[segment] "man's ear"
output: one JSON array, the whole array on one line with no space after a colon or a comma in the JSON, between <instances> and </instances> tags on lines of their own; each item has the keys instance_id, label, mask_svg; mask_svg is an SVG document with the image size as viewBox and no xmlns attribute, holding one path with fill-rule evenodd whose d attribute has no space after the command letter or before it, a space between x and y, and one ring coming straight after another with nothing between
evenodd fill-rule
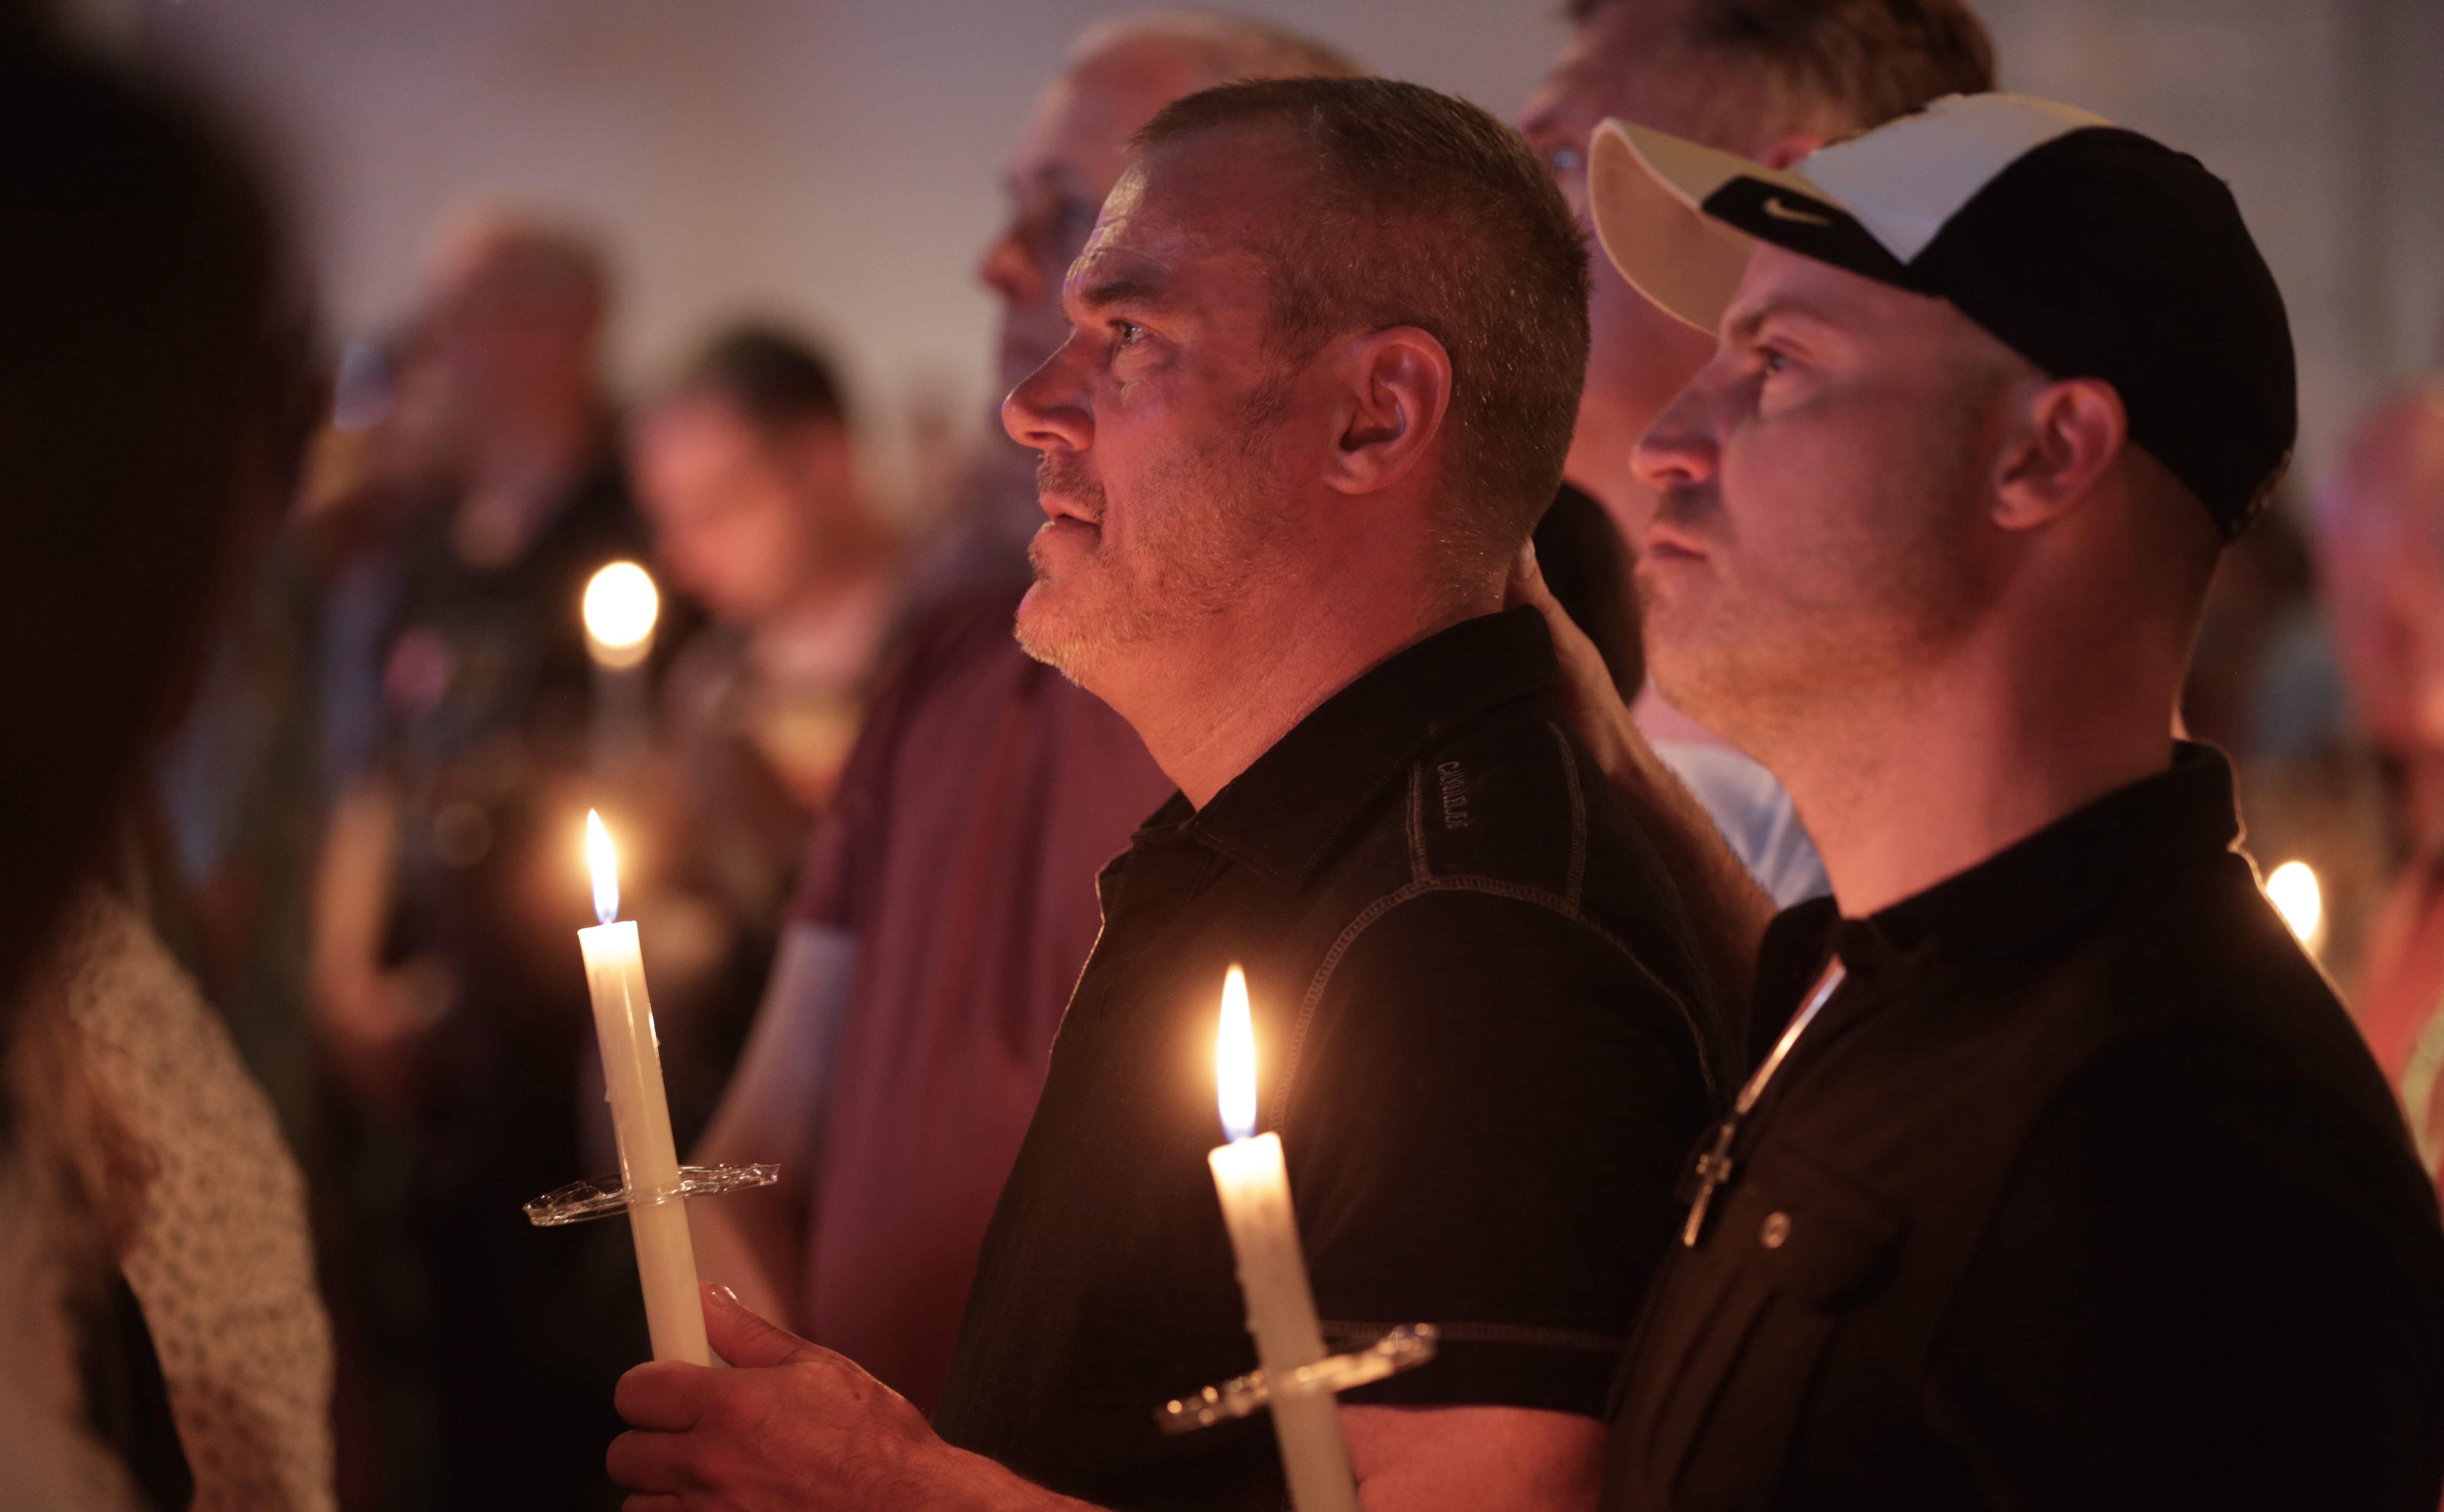
<instances>
[{"instance_id":1,"label":"man's ear","mask_svg":"<svg viewBox=\"0 0 2444 1512\"><path fill-rule=\"evenodd\" d=\"M1450 404L1453 381L1450 356L1440 341L1421 328L1400 325L1351 340L1333 365L1345 381L1340 431L1325 467L1325 483L1339 491L1359 495L1389 488L1408 474L1435 441Z\"/></svg>"},{"instance_id":2,"label":"man's ear","mask_svg":"<svg viewBox=\"0 0 2444 1512\"><path fill-rule=\"evenodd\" d=\"M2093 378L2048 381L2028 391L2011 417L2000 463L1992 517L2001 528L2018 530L2039 527L2064 516L2088 497L2123 454L2127 442L2127 415L2119 393L2108 383Z\"/></svg>"}]
</instances>

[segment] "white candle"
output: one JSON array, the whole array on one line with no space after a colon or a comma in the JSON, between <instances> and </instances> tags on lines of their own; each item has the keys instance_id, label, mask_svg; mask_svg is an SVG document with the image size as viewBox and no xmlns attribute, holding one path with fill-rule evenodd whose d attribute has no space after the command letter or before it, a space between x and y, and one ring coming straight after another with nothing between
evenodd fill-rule
<instances>
[{"instance_id":1,"label":"white candle","mask_svg":"<svg viewBox=\"0 0 2444 1512\"><path fill-rule=\"evenodd\" d=\"M593 669L593 760L599 772L628 774L643 762L650 746L647 668L658 615L658 595L649 575L634 562L614 562L600 569L589 581L581 605Z\"/></svg>"},{"instance_id":2,"label":"white candle","mask_svg":"<svg viewBox=\"0 0 2444 1512\"><path fill-rule=\"evenodd\" d=\"M1299 1394L1281 1390L1297 1370L1324 1358L1324 1348L1299 1242L1281 1142L1276 1133L1253 1136L1256 1102L1253 1038L1243 971L1233 964L1226 979L1217 1045L1217 1089L1228 1143L1209 1152L1260 1365L1274 1388L1269 1406L1293 1504L1301 1512L1356 1512L1355 1482L1331 1393Z\"/></svg>"},{"instance_id":3,"label":"white candle","mask_svg":"<svg viewBox=\"0 0 2444 1512\"><path fill-rule=\"evenodd\" d=\"M598 814L589 811L586 841L600 926L580 931L625 1190L632 1196L628 1215L636 1249L655 1359L710 1365L713 1361L704 1323L684 1199L676 1195L680 1176L635 922L619 922L616 857ZM661 1201L636 1201L638 1193L671 1192Z\"/></svg>"}]
</instances>

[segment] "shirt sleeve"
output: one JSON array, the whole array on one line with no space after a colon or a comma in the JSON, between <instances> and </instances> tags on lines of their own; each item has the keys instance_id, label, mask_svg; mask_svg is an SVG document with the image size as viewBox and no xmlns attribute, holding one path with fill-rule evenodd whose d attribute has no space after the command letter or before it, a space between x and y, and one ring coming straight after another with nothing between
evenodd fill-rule
<instances>
[{"instance_id":1,"label":"shirt sleeve","mask_svg":"<svg viewBox=\"0 0 2444 1512\"><path fill-rule=\"evenodd\" d=\"M1672 1235L1678 1171L1710 1108L1686 1009L1619 944L1568 915L1527 898L1455 890L1427 894L1398 905L1351 945L1321 1000L1286 1139L1294 1149L1332 1152L1291 1171L1318 1301L1331 1344L1344 1349L1398 1323L1434 1322L1442 1337L1434 1362L1347 1396L1351 1402L1508 1405L1598 1415L1649 1278Z\"/></svg>"},{"instance_id":2,"label":"shirt sleeve","mask_svg":"<svg viewBox=\"0 0 2444 1512\"><path fill-rule=\"evenodd\" d=\"M2364 1118L2321 1102L2266 1049L2198 1033L2150 1035L2117 1047L2069 1084L2034 1130L1936 1344L1939 1407L1996 1508L2432 1508L2444 1469L2444 1340L2438 1331L2438 1251L2433 1226L2404 1221L2417 1204L2381 1200L2385 1169L2408 1164Z\"/></svg>"},{"instance_id":3,"label":"shirt sleeve","mask_svg":"<svg viewBox=\"0 0 2444 1512\"><path fill-rule=\"evenodd\" d=\"M995 594L954 600L915 626L878 689L842 774L831 805L812 836L788 913L794 922L854 930L860 926L887 848L893 783L899 765L898 751L911 720L968 648L998 625L1006 636L1009 614Z\"/></svg>"}]
</instances>

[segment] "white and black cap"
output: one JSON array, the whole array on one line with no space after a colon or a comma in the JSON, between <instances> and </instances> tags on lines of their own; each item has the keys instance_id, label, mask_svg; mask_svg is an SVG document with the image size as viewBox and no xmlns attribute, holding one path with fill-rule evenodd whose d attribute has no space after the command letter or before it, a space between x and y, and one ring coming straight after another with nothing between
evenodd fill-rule
<instances>
[{"instance_id":1,"label":"white and black cap","mask_svg":"<svg viewBox=\"0 0 2444 1512\"><path fill-rule=\"evenodd\" d=\"M2096 378L2114 384L2129 415L2131 436L2194 491L2231 539L2267 504L2288 461L2298 424L2294 358L2283 300L2225 185L2193 157L2071 107L2025 96L1954 96L1779 169L1619 120L1602 122L1593 139L1589 176L1595 224L1607 254L1635 286L1670 314L1713 332L1760 240L1915 292L1942 298L2055 378Z\"/></svg>"}]
</instances>

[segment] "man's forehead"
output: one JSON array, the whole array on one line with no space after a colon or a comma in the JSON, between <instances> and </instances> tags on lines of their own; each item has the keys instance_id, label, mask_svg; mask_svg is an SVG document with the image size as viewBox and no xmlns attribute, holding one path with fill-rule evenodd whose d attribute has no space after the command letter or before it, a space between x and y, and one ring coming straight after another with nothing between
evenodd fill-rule
<instances>
[{"instance_id":1,"label":"man's forehead","mask_svg":"<svg viewBox=\"0 0 2444 1512\"><path fill-rule=\"evenodd\" d=\"M1278 133L1237 133L1225 129L1198 133L1189 138L1158 145L1131 163L1112 191L1077 267L1102 274L1123 268L1141 274L1234 251L1250 250L1274 238L1285 217L1293 212L1300 176L1288 161L1287 141Z\"/></svg>"},{"instance_id":2,"label":"man's forehead","mask_svg":"<svg viewBox=\"0 0 2444 1512\"><path fill-rule=\"evenodd\" d=\"M1758 244L1722 321L1723 332L1735 338L1754 332L1760 325L1776 321L1814 323L1863 338L1881 331L1930 336L1984 334L1945 301L1889 285L1764 242Z\"/></svg>"},{"instance_id":3,"label":"man's forehead","mask_svg":"<svg viewBox=\"0 0 2444 1512\"><path fill-rule=\"evenodd\" d=\"M1554 78L1567 82L1574 93L1606 115L1637 114L1661 82L1657 66L1670 62L1686 67L1685 50L1678 46L1687 21L1688 0L1610 0L1578 27L1555 68Z\"/></svg>"},{"instance_id":4,"label":"man's forehead","mask_svg":"<svg viewBox=\"0 0 2444 1512\"><path fill-rule=\"evenodd\" d=\"M1139 309L1175 308L1191 304L1202 282L1197 272L1230 249L1199 231L1192 223L1159 213L1131 213L1142 201L1122 198L1134 179L1124 178L1065 282L1065 301L1084 310L1124 302Z\"/></svg>"}]
</instances>

